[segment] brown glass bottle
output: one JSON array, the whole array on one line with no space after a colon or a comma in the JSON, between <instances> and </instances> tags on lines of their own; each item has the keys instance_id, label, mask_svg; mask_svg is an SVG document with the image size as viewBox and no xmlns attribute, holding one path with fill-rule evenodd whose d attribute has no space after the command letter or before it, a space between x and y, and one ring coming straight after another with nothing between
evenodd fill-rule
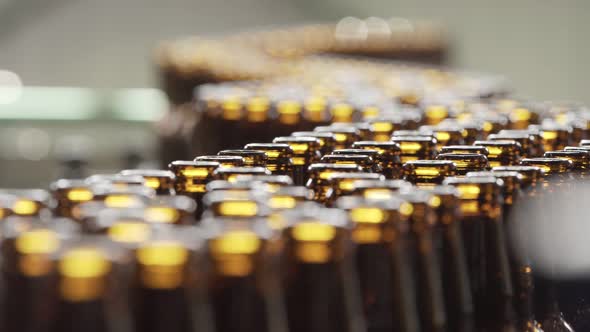
<instances>
[{"instance_id":1,"label":"brown glass bottle","mask_svg":"<svg viewBox=\"0 0 590 332\"><path fill-rule=\"evenodd\" d=\"M127 296L124 292L126 282L120 269L121 264L117 259L116 249L98 241L89 239L70 244L60 252L55 261L58 299L56 305L56 315L51 324L50 332L74 332L83 330L93 332L123 331L132 329L132 323L131 314L126 303Z\"/></svg>"},{"instance_id":2,"label":"brown glass bottle","mask_svg":"<svg viewBox=\"0 0 590 332\"><path fill-rule=\"evenodd\" d=\"M278 256L280 247L271 242L277 241L268 227L265 220L252 221L248 226L229 219L218 219L207 223L207 230L208 234L205 249L206 260L210 267L207 279L207 293L212 309L212 315L216 332L263 332L286 331L287 324L284 303L282 296L278 267Z\"/></svg>"},{"instance_id":3,"label":"brown glass bottle","mask_svg":"<svg viewBox=\"0 0 590 332\"><path fill-rule=\"evenodd\" d=\"M288 144L293 151L293 180L296 185L304 185L307 180L307 167L313 163L319 161L320 157L320 143L319 139L311 137L278 137L273 140L273 143L281 143Z\"/></svg>"},{"instance_id":4,"label":"brown glass bottle","mask_svg":"<svg viewBox=\"0 0 590 332\"><path fill-rule=\"evenodd\" d=\"M335 144L334 149L343 149L351 147L354 142L361 140L361 136L359 130L352 126L322 126L314 128L314 132L325 132L332 133L335 138Z\"/></svg>"},{"instance_id":5,"label":"brown glass bottle","mask_svg":"<svg viewBox=\"0 0 590 332\"><path fill-rule=\"evenodd\" d=\"M289 216L289 226L282 231L282 239L284 246L282 257L282 285L286 303L289 332L365 332L364 320L360 303L360 295L357 290L358 282L354 266L354 254L350 232L350 224L346 213L338 210L321 208L316 205L305 205Z\"/></svg>"},{"instance_id":6,"label":"brown glass bottle","mask_svg":"<svg viewBox=\"0 0 590 332\"><path fill-rule=\"evenodd\" d=\"M206 184L211 181L219 177L214 172L220 167L220 163L211 161L174 161L167 167L176 175L175 190L178 195L184 195L193 198L197 203L197 209L194 216L199 219L204 209L202 199L206 191Z\"/></svg>"},{"instance_id":7,"label":"brown glass bottle","mask_svg":"<svg viewBox=\"0 0 590 332\"><path fill-rule=\"evenodd\" d=\"M304 131L300 131L298 132L293 132L290 136L299 137L313 137L318 139L320 143L320 151L321 155L329 154L334 150L336 143L336 139L334 134L330 132L326 132Z\"/></svg>"},{"instance_id":8,"label":"brown glass bottle","mask_svg":"<svg viewBox=\"0 0 590 332\"><path fill-rule=\"evenodd\" d=\"M437 143L436 139L431 136L393 136L391 140L400 145L401 155L400 155L402 163L406 163L408 161L421 159L426 160L434 159L436 155L436 151Z\"/></svg>"},{"instance_id":9,"label":"brown glass bottle","mask_svg":"<svg viewBox=\"0 0 590 332\"><path fill-rule=\"evenodd\" d=\"M54 209L55 215L62 217L73 217L72 210L76 205L93 200L93 194L90 188L81 180L71 180L61 179L51 184L50 189L53 198L56 203Z\"/></svg>"},{"instance_id":10,"label":"brown glass bottle","mask_svg":"<svg viewBox=\"0 0 590 332\"><path fill-rule=\"evenodd\" d=\"M502 180L504 184L503 189L503 220L505 224L504 228L506 235L511 268L512 281L514 288L514 306L516 310L519 331L537 331L538 324L534 317L533 304L534 304L533 293L534 289L533 270L529 257L524 252L517 250L516 245L513 241L516 237L523 240L523 235L514 235L513 232L518 229L509 223L516 221L512 217L512 212L513 206L521 200L522 193L521 188L523 180L521 173L513 171L502 171L496 170L489 172L471 172L466 175L469 177L487 177L492 176Z\"/></svg>"},{"instance_id":11,"label":"brown glass bottle","mask_svg":"<svg viewBox=\"0 0 590 332\"><path fill-rule=\"evenodd\" d=\"M223 156L239 156L243 158L245 167L266 167L267 162L268 158L266 153L260 150L244 149L238 149L234 150L223 150L218 153L218 155Z\"/></svg>"},{"instance_id":12,"label":"brown glass bottle","mask_svg":"<svg viewBox=\"0 0 590 332\"><path fill-rule=\"evenodd\" d=\"M493 331L512 331L516 328L514 318L514 292L511 277L507 244L502 217L502 190L503 182L495 177L484 177L447 178L444 183L456 186L460 194L460 206L462 214L462 229L466 252L472 290L474 298L476 326L478 330Z\"/></svg>"},{"instance_id":13,"label":"brown glass bottle","mask_svg":"<svg viewBox=\"0 0 590 332\"><path fill-rule=\"evenodd\" d=\"M403 190L409 190L412 188L412 184L404 180L358 180L353 183L353 187L352 195L363 197L369 199L388 199L394 196L399 192Z\"/></svg>"},{"instance_id":14,"label":"brown glass bottle","mask_svg":"<svg viewBox=\"0 0 590 332\"><path fill-rule=\"evenodd\" d=\"M457 153L445 153L437 155L436 160L446 160L454 162L456 166L456 171L457 175L464 175L469 172L476 171L480 171L487 170L489 167L488 161L486 156L481 154L475 153L465 153L461 154Z\"/></svg>"},{"instance_id":15,"label":"brown glass bottle","mask_svg":"<svg viewBox=\"0 0 590 332\"><path fill-rule=\"evenodd\" d=\"M255 150L264 151L267 157L266 168L271 171L272 174L277 175L284 175L293 177L293 151L288 144L272 143L251 143L243 147L247 150Z\"/></svg>"},{"instance_id":16,"label":"brown glass bottle","mask_svg":"<svg viewBox=\"0 0 590 332\"><path fill-rule=\"evenodd\" d=\"M149 187L155 190L157 195L175 195L174 185L175 181L175 176L172 172L165 170L151 170L139 169L137 170L123 170L120 174L124 176L139 176L143 177L145 181L144 185Z\"/></svg>"},{"instance_id":17,"label":"brown glass bottle","mask_svg":"<svg viewBox=\"0 0 590 332\"><path fill-rule=\"evenodd\" d=\"M340 209L347 211L353 224L352 237L357 246L355 259L357 273L359 277L363 308L367 323L368 331L374 332L395 331L418 331L420 326L416 304L416 296L412 272L408 259L408 246L409 228L407 222L408 214L411 209L411 205L396 197L386 200L376 200L359 197L345 197L338 200L337 205Z\"/></svg>"},{"instance_id":18,"label":"brown glass bottle","mask_svg":"<svg viewBox=\"0 0 590 332\"><path fill-rule=\"evenodd\" d=\"M0 226L3 239L1 246L2 254L2 272L1 312L0 316L1 320L0 328L4 331L25 331L38 332L47 331L56 316L57 292L57 279L55 273L56 268L54 257L66 241L76 236L79 231L79 227L67 219L53 219L50 225L36 218L28 217L13 216L5 219Z\"/></svg>"},{"instance_id":19,"label":"brown glass bottle","mask_svg":"<svg viewBox=\"0 0 590 332\"><path fill-rule=\"evenodd\" d=\"M361 167L355 164L339 164L317 163L309 166L308 173L309 179L306 184L306 187L314 191L314 200L324 204L327 202L327 198L331 196L331 187L329 182L329 178L332 174L345 172L350 173L355 173L363 171Z\"/></svg>"},{"instance_id":20,"label":"brown glass bottle","mask_svg":"<svg viewBox=\"0 0 590 332\"><path fill-rule=\"evenodd\" d=\"M327 199L327 205L330 206L340 197L353 194L354 189L354 182L361 180L373 180L377 181L386 179L382 175L374 173L333 173L328 178L328 185L331 186L331 195Z\"/></svg>"},{"instance_id":21,"label":"brown glass bottle","mask_svg":"<svg viewBox=\"0 0 590 332\"><path fill-rule=\"evenodd\" d=\"M441 277L449 331L474 331L474 307L466 261L465 251L461 229L459 207L459 193L455 187L440 185L427 189L432 196L430 203L437 215L437 219L435 235L435 245L438 256Z\"/></svg>"},{"instance_id":22,"label":"brown glass bottle","mask_svg":"<svg viewBox=\"0 0 590 332\"><path fill-rule=\"evenodd\" d=\"M131 261L134 266L131 281L128 286L128 292L133 315L134 331L139 332L158 332L171 331L190 332L201 329L205 331L212 331L211 315L209 304L206 300L205 279L206 281L206 265L202 256L202 241L198 233L194 228L185 226L177 226L178 228L163 229L158 232L152 232L150 238L140 243L131 253Z\"/></svg>"},{"instance_id":23,"label":"brown glass bottle","mask_svg":"<svg viewBox=\"0 0 590 332\"><path fill-rule=\"evenodd\" d=\"M431 204L432 195L425 191L415 190L400 194L400 198L411 205L407 213L410 230L409 255L416 282L417 303L421 330L432 332L447 330L447 323L444 300L442 281L440 273L440 264L436 250L435 241L437 234L435 227L437 222L435 212Z\"/></svg>"},{"instance_id":24,"label":"brown glass bottle","mask_svg":"<svg viewBox=\"0 0 590 332\"><path fill-rule=\"evenodd\" d=\"M419 186L433 186L442 183L446 177L453 176L456 174L456 165L452 161L442 160L412 160L414 161L409 161L404 164L403 169L404 179L413 184Z\"/></svg>"},{"instance_id":25,"label":"brown glass bottle","mask_svg":"<svg viewBox=\"0 0 590 332\"><path fill-rule=\"evenodd\" d=\"M488 154L487 158L491 167L502 166L517 165L522 155L522 148L518 142L511 140L503 140L499 141L476 141L473 145L483 146L488 149Z\"/></svg>"},{"instance_id":26,"label":"brown glass bottle","mask_svg":"<svg viewBox=\"0 0 590 332\"><path fill-rule=\"evenodd\" d=\"M238 156L231 156L209 155L199 156L194 159L195 162L214 162L219 164L219 167L241 167L245 165L244 157Z\"/></svg>"},{"instance_id":27,"label":"brown glass bottle","mask_svg":"<svg viewBox=\"0 0 590 332\"><path fill-rule=\"evenodd\" d=\"M378 152L374 157L381 167L381 173L388 179L397 179L401 178L401 171L402 165L400 156L401 154L401 150L398 144L390 141L385 142L367 141L360 141L353 143L352 148L354 149L373 150Z\"/></svg>"}]
</instances>

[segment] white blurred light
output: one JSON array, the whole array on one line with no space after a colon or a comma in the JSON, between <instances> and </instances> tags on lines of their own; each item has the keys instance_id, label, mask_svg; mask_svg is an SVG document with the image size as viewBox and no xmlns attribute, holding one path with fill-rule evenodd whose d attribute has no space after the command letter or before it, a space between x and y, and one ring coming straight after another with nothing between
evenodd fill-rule
<instances>
[{"instance_id":1,"label":"white blurred light","mask_svg":"<svg viewBox=\"0 0 590 332\"><path fill-rule=\"evenodd\" d=\"M370 17L365 20L368 30L369 36L376 36L382 38L388 38L391 34L391 30L390 26L387 21L381 18L375 17Z\"/></svg>"},{"instance_id":2,"label":"white blurred light","mask_svg":"<svg viewBox=\"0 0 590 332\"><path fill-rule=\"evenodd\" d=\"M388 20L390 28L393 33L405 33L414 32L415 28L413 23L409 20L404 18L395 17L393 17Z\"/></svg>"},{"instance_id":3,"label":"white blurred light","mask_svg":"<svg viewBox=\"0 0 590 332\"><path fill-rule=\"evenodd\" d=\"M590 211L586 205L590 196L590 183L579 181L562 184L563 189L553 193L546 192L536 199L520 202L515 205L516 209L509 221L516 245L522 255L532 261L533 265L539 272L562 278L569 278L584 275L590 275L590 222L588 218ZM557 185L551 182L550 186Z\"/></svg>"},{"instance_id":4,"label":"white blurred light","mask_svg":"<svg viewBox=\"0 0 590 332\"><path fill-rule=\"evenodd\" d=\"M4 70L0 70L0 105L5 105L14 103L19 100L22 94L22 81L19 76L15 73L10 71Z\"/></svg>"},{"instance_id":5,"label":"white blurred light","mask_svg":"<svg viewBox=\"0 0 590 332\"><path fill-rule=\"evenodd\" d=\"M342 41L350 40L359 41L366 40L368 36L368 30L367 23L363 20L359 19L355 17L345 17L340 20L337 25L335 31L335 36L337 40L344 40Z\"/></svg>"},{"instance_id":6,"label":"white blurred light","mask_svg":"<svg viewBox=\"0 0 590 332\"><path fill-rule=\"evenodd\" d=\"M46 158L49 154L51 145L50 137L45 130L34 128L27 128L19 131L17 135L16 144L18 153L20 157L27 160L36 161Z\"/></svg>"}]
</instances>

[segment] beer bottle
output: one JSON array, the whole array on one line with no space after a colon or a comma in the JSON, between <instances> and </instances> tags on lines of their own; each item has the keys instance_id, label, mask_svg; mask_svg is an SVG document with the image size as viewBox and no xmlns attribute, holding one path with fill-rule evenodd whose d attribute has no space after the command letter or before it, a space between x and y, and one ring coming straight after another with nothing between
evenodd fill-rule
<instances>
[{"instance_id":1,"label":"beer bottle","mask_svg":"<svg viewBox=\"0 0 590 332\"><path fill-rule=\"evenodd\" d=\"M418 186L425 186L425 187L437 185L442 183L446 177L453 176L457 173L457 168L454 162L446 160L413 160L405 163L403 167L404 180Z\"/></svg>"},{"instance_id":2,"label":"beer bottle","mask_svg":"<svg viewBox=\"0 0 590 332\"><path fill-rule=\"evenodd\" d=\"M545 151L552 151L561 150L572 143L570 142L572 131L572 127L568 126L560 125L554 122L545 122L539 127L539 132L542 138L543 145Z\"/></svg>"},{"instance_id":3,"label":"beer bottle","mask_svg":"<svg viewBox=\"0 0 590 332\"><path fill-rule=\"evenodd\" d=\"M205 249L205 254L207 261L211 267L207 280L209 301L212 307L213 317L216 332L232 332L236 331L251 332L265 331L272 332L286 331L287 326L285 309L281 290L280 275L278 269L278 263L279 247L273 243L274 239L271 231L264 220L253 221L248 227L228 219L219 219L208 223L208 234Z\"/></svg>"},{"instance_id":4,"label":"beer bottle","mask_svg":"<svg viewBox=\"0 0 590 332\"><path fill-rule=\"evenodd\" d=\"M194 159L195 162L211 162L218 163L220 167L228 168L229 167L241 167L245 165L244 158L240 156L218 155L209 155L205 156L199 156Z\"/></svg>"},{"instance_id":5,"label":"beer bottle","mask_svg":"<svg viewBox=\"0 0 590 332\"><path fill-rule=\"evenodd\" d=\"M336 139L334 134L330 132L325 132L303 131L299 131L297 132L293 132L290 136L297 137L309 137L318 138L320 145L320 154L323 155L329 154L333 151L336 144Z\"/></svg>"},{"instance_id":6,"label":"beer bottle","mask_svg":"<svg viewBox=\"0 0 590 332\"><path fill-rule=\"evenodd\" d=\"M342 197L337 202L337 206L347 211L353 224L352 237L357 246L355 260L357 273L359 277L363 308L369 332L398 331L419 331L419 322L416 304L416 297L412 274L408 260L407 241L409 234L407 219L412 208L410 204L396 197L386 200L375 200L358 197Z\"/></svg>"},{"instance_id":7,"label":"beer bottle","mask_svg":"<svg viewBox=\"0 0 590 332\"><path fill-rule=\"evenodd\" d=\"M264 167L233 167L229 168L218 168L214 171L214 175L218 177L219 179L226 180L230 182L236 182L238 176L245 175L269 175L272 173Z\"/></svg>"},{"instance_id":8,"label":"beer bottle","mask_svg":"<svg viewBox=\"0 0 590 332\"><path fill-rule=\"evenodd\" d=\"M134 331L151 332L176 331L184 332L205 331L213 331L210 307L208 302L205 279L207 271L205 261L202 255L203 246L202 239L195 228L184 226L177 226L177 228L171 228L161 229L157 232L152 231L148 239L138 244L135 249L131 251L133 271L129 288L130 305L132 309L134 325Z\"/></svg>"},{"instance_id":9,"label":"beer bottle","mask_svg":"<svg viewBox=\"0 0 590 332\"><path fill-rule=\"evenodd\" d=\"M327 205L329 206L333 204L338 198L347 195L351 195L354 190L354 182L360 180L386 180L381 174L371 173L333 173L328 178L328 182L331 187L331 195L327 199Z\"/></svg>"},{"instance_id":10,"label":"beer bottle","mask_svg":"<svg viewBox=\"0 0 590 332\"><path fill-rule=\"evenodd\" d=\"M266 167L273 175L284 175L293 177L293 151L288 144L270 143L251 143L243 147L247 150L255 150L264 151L267 158Z\"/></svg>"},{"instance_id":11,"label":"beer bottle","mask_svg":"<svg viewBox=\"0 0 590 332\"><path fill-rule=\"evenodd\" d=\"M227 192L222 190L220 191L213 191L204 196L203 201L207 209L203 215L207 217L226 217L252 219L256 217L266 217L270 212L269 208L266 202L268 199L268 194L264 193L258 193L250 191L234 192Z\"/></svg>"},{"instance_id":12,"label":"beer bottle","mask_svg":"<svg viewBox=\"0 0 590 332\"><path fill-rule=\"evenodd\" d=\"M437 155L436 160L446 160L454 162L456 167L456 172L458 176L465 175L469 172L487 170L489 167L488 161L486 156L481 154L475 153L465 153L461 154L457 153L444 153Z\"/></svg>"},{"instance_id":13,"label":"beer bottle","mask_svg":"<svg viewBox=\"0 0 590 332\"><path fill-rule=\"evenodd\" d=\"M437 220L435 233L435 243L442 280L443 292L449 331L474 331L474 307L469 280L464 246L459 217L459 194L456 188L451 186L439 185L427 189L432 196L430 204L434 209L437 215Z\"/></svg>"},{"instance_id":14,"label":"beer bottle","mask_svg":"<svg viewBox=\"0 0 590 332\"><path fill-rule=\"evenodd\" d=\"M307 137L278 137L273 140L273 143L281 143L288 144L293 151L293 180L296 185L304 185L307 180L307 167L313 163L319 161L321 156L319 151L320 147L320 143L319 139L311 137Z\"/></svg>"},{"instance_id":15,"label":"beer bottle","mask_svg":"<svg viewBox=\"0 0 590 332\"><path fill-rule=\"evenodd\" d=\"M469 154L474 153L482 155L487 157L489 153L489 152L487 148L483 146L473 145L451 145L447 146L442 146L439 152L442 154L452 153L465 154Z\"/></svg>"},{"instance_id":16,"label":"beer bottle","mask_svg":"<svg viewBox=\"0 0 590 332\"><path fill-rule=\"evenodd\" d=\"M437 140L431 136L395 136L395 132L391 140L399 145L401 150L401 155L400 155L402 163L405 163L409 161L422 159L427 160L434 159L436 155Z\"/></svg>"},{"instance_id":17,"label":"beer bottle","mask_svg":"<svg viewBox=\"0 0 590 332\"><path fill-rule=\"evenodd\" d=\"M315 132L326 132L334 134L335 141L334 149L343 149L351 147L354 142L361 140L361 136L359 130L352 126L319 126L314 129Z\"/></svg>"},{"instance_id":18,"label":"beer bottle","mask_svg":"<svg viewBox=\"0 0 590 332\"><path fill-rule=\"evenodd\" d=\"M488 154L487 158L491 167L502 166L517 165L522 155L522 149L521 145L517 142L513 140L505 140L491 141L478 141L474 142L474 145L486 147L488 150Z\"/></svg>"},{"instance_id":19,"label":"beer bottle","mask_svg":"<svg viewBox=\"0 0 590 332\"><path fill-rule=\"evenodd\" d=\"M308 203L288 216L289 224L282 232L282 239L284 246L281 259L282 267L282 286L286 304L289 332L360 332L365 331L364 321L358 291L358 280L355 272L353 259L354 253L350 233L350 223L344 211L330 209L324 209Z\"/></svg>"},{"instance_id":20,"label":"beer bottle","mask_svg":"<svg viewBox=\"0 0 590 332\"><path fill-rule=\"evenodd\" d=\"M358 164L362 167L368 172L382 173L382 168L378 160L379 153L373 150L357 149L338 149L333 151L330 155L323 156L321 160L323 162L332 162L339 163L354 162ZM334 156L346 156L341 159ZM348 156L361 156L355 158Z\"/></svg>"},{"instance_id":21,"label":"beer bottle","mask_svg":"<svg viewBox=\"0 0 590 332\"><path fill-rule=\"evenodd\" d=\"M195 212L195 216L198 220L204 210L202 199L206 191L206 184L215 179L219 178L215 172L220 166L219 162L195 160L197 161L174 161L167 167L176 175L175 190L178 195L183 195L193 198L197 203L197 209Z\"/></svg>"},{"instance_id":22,"label":"beer bottle","mask_svg":"<svg viewBox=\"0 0 590 332\"><path fill-rule=\"evenodd\" d=\"M509 223L515 222L511 215L513 207L521 198L521 188L523 177L520 172L510 171L502 171L496 170L491 172L471 172L466 175L469 177L487 177L492 176L502 180L504 184L503 189L503 220L505 224L505 229L511 268L512 281L514 288L514 306L516 310L519 331L539 331L538 324L534 318L533 305L533 293L534 289L533 270L531 264L527 255L517 250L515 244L510 242L516 237L512 234L517 228ZM517 235L518 239L523 239L522 235Z\"/></svg>"},{"instance_id":23,"label":"beer bottle","mask_svg":"<svg viewBox=\"0 0 590 332\"><path fill-rule=\"evenodd\" d=\"M241 175L236 178L236 183L249 182L255 184L264 184L265 189L270 192L276 192L279 188L284 187L292 186L293 184L291 177L284 175Z\"/></svg>"},{"instance_id":24,"label":"beer bottle","mask_svg":"<svg viewBox=\"0 0 590 332\"><path fill-rule=\"evenodd\" d=\"M244 162L244 167L265 167L268 159L267 155L264 151L247 149L241 150L223 150L218 153L218 155L223 156L225 155L230 156L239 156L243 158Z\"/></svg>"},{"instance_id":25,"label":"beer bottle","mask_svg":"<svg viewBox=\"0 0 590 332\"><path fill-rule=\"evenodd\" d=\"M108 184L119 187L145 185L145 181L143 177L138 175L107 174L96 174L86 178L85 181L89 186L95 185Z\"/></svg>"},{"instance_id":26,"label":"beer bottle","mask_svg":"<svg viewBox=\"0 0 590 332\"><path fill-rule=\"evenodd\" d=\"M545 152L544 157L547 158L556 158L568 160L572 163L572 170L576 178L582 179L586 177L586 172L590 167L590 153L585 151L571 151L573 150L567 151L551 151Z\"/></svg>"},{"instance_id":27,"label":"beer bottle","mask_svg":"<svg viewBox=\"0 0 590 332\"><path fill-rule=\"evenodd\" d=\"M467 256L467 262L475 307L475 317L477 330L496 331L511 331L515 330L513 305L514 297L504 227L502 220L502 191L503 181L493 177L467 177L461 178L455 177L446 179L445 184L456 186L460 194L460 206L462 214L462 230Z\"/></svg>"},{"instance_id":28,"label":"beer bottle","mask_svg":"<svg viewBox=\"0 0 590 332\"><path fill-rule=\"evenodd\" d=\"M327 199L332 195L331 191L332 189L329 182L329 178L332 174L345 172L350 173L363 172L362 168L356 164L336 164L318 163L310 165L308 171L309 175L309 179L306 184L306 187L314 191L314 200L323 204L327 203Z\"/></svg>"},{"instance_id":29,"label":"beer bottle","mask_svg":"<svg viewBox=\"0 0 590 332\"><path fill-rule=\"evenodd\" d=\"M93 201L103 203L106 208L136 208L145 206L149 200L155 197L155 191L151 188L144 186L136 186L116 187L106 184L96 185L91 187Z\"/></svg>"},{"instance_id":30,"label":"beer bottle","mask_svg":"<svg viewBox=\"0 0 590 332\"><path fill-rule=\"evenodd\" d=\"M363 197L369 199L388 199L394 196L399 192L409 190L413 186L409 182L402 180L357 180L353 182L352 195Z\"/></svg>"},{"instance_id":31,"label":"beer bottle","mask_svg":"<svg viewBox=\"0 0 590 332\"><path fill-rule=\"evenodd\" d=\"M120 268L122 263L118 261L116 250L99 241L87 240L82 240L68 246L61 251L55 260L58 298L56 305L56 317L51 323L50 332L72 332L84 330L93 332L120 331L130 331L132 324L131 315L125 302L126 295L122 292L125 288L120 284L122 275Z\"/></svg>"},{"instance_id":32,"label":"beer bottle","mask_svg":"<svg viewBox=\"0 0 590 332\"><path fill-rule=\"evenodd\" d=\"M305 187L299 186L291 186L289 187L283 187L272 193L268 203L271 210L268 220L270 227L274 230L282 230L287 225L287 221L285 217L284 212L300 207L306 202L313 200L313 191Z\"/></svg>"},{"instance_id":33,"label":"beer bottle","mask_svg":"<svg viewBox=\"0 0 590 332\"><path fill-rule=\"evenodd\" d=\"M447 331L447 326L442 281L435 243L435 239L437 236L435 226L437 222L435 212L431 204L433 196L425 191L414 190L399 194L401 198L411 205L408 212L409 217L410 237L409 244L411 264L415 275L418 311L422 331Z\"/></svg>"},{"instance_id":34,"label":"beer bottle","mask_svg":"<svg viewBox=\"0 0 590 332\"><path fill-rule=\"evenodd\" d=\"M55 274L56 267L54 257L66 241L75 237L79 231L79 227L71 221L64 218L53 219L50 224L33 217L12 216L5 219L0 226L2 237L1 249L2 253L1 274L2 289L0 302L2 303L0 317L1 321L0 328L4 331L25 331L38 332L47 331L56 315L55 311L57 300L57 282Z\"/></svg>"},{"instance_id":35,"label":"beer bottle","mask_svg":"<svg viewBox=\"0 0 590 332\"><path fill-rule=\"evenodd\" d=\"M124 176L142 176L145 181L145 185L155 190L157 195L175 195L174 185L175 181L175 176L172 172L164 170L157 170L131 169L129 170L123 170L120 174Z\"/></svg>"},{"instance_id":36,"label":"beer bottle","mask_svg":"<svg viewBox=\"0 0 590 332\"><path fill-rule=\"evenodd\" d=\"M401 150L398 144L390 141L385 142L367 141L360 141L353 143L352 148L355 149L372 150L378 153L373 157L379 164L381 168L381 173L388 179L397 179L401 177L401 171L402 165L400 157Z\"/></svg>"},{"instance_id":37,"label":"beer bottle","mask_svg":"<svg viewBox=\"0 0 590 332\"><path fill-rule=\"evenodd\" d=\"M404 121L401 117L388 115L383 115L378 117L373 118L367 121L370 126L372 134L372 140L379 142L387 142L390 140L391 136L395 130L401 129Z\"/></svg>"},{"instance_id":38,"label":"beer bottle","mask_svg":"<svg viewBox=\"0 0 590 332\"><path fill-rule=\"evenodd\" d=\"M93 193L83 180L74 180L60 179L50 185L50 189L53 199L55 202L54 212L56 216L73 218L72 209L78 204L90 201L93 199Z\"/></svg>"},{"instance_id":39,"label":"beer bottle","mask_svg":"<svg viewBox=\"0 0 590 332\"><path fill-rule=\"evenodd\" d=\"M51 197L48 191L40 189L0 189L0 195L7 199L5 205L10 209L9 214L27 217L46 217L50 212L49 208L50 204L50 199ZM6 203L10 203L7 206Z\"/></svg>"},{"instance_id":40,"label":"beer bottle","mask_svg":"<svg viewBox=\"0 0 590 332\"><path fill-rule=\"evenodd\" d=\"M522 148L522 157L526 158L531 157L536 157L540 156L539 154L542 150L542 145L537 145L539 141L535 141L535 136L528 131L518 130L503 130L496 134L492 134L488 136L488 140L493 141L497 141L510 140L518 142Z\"/></svg>"},{"instance_id":41,"label":"beer bottle","mask_svg":"<svg viewBox=\"0 0 590 332\"><path fill-rule=\"evenodd\" d=\"M437 148L439 151L441 147L448 145L460 145L465 144L464 137L466 133L464 131L461 127L445 125L445 126L440 125L436 126L424 126L420 127L420 131L427 133L431 133L436 138L437 142Z\"/></svg>"}]
</instances>

